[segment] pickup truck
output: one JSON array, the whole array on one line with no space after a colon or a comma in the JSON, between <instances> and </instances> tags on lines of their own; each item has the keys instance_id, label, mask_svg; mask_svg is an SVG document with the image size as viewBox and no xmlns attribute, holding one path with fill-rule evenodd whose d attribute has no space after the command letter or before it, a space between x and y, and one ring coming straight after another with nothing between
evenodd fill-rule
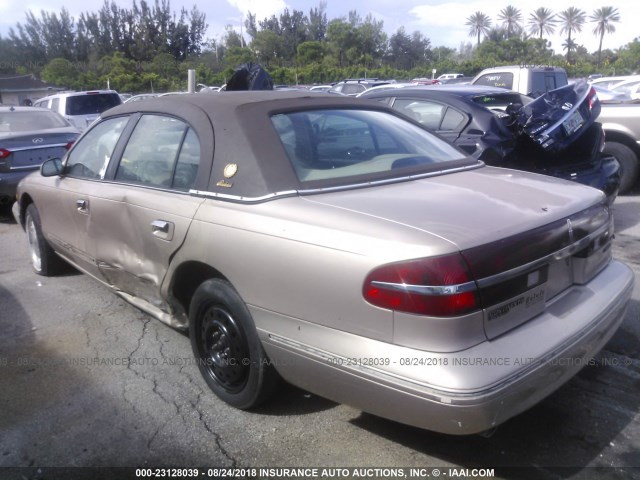
<instances>
[{"instance_id":1,"label":"pickup truck","mask_svg":"<svg viewBox=\"0 0 640 480\"><path fill-rule=\"evenodd\" d=\"M600 114L597 120L602 124L605 135L604 153L614 156L619 162L621 169L621 176L620 193L630 190L636 184L640 170L640 103L622 103L618 104L602 104Z\"/></svg>"},{"instance_id":2,"label":"pickup truck","mask_svg":"<svg viewBox=\"0 0 640 480\"><path fill-rule=\"evenodd\" d=\"M563 68L548 66L502 66L482 70L471 82L472 84L505 88L533 97L537 97L550 90L556 89L568 85L567 73Z\"/></svg>"}]
</instances>

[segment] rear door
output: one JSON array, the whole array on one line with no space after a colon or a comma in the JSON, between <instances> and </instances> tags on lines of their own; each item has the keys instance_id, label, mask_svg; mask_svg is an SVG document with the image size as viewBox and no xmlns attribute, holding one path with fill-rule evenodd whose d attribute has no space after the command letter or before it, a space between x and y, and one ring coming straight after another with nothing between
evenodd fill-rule
<instances>
[{"instance_id":1,"label":"rear door","mask_svg":"<svg viewBox=\"0 0 640 480\"><path fill-rule=\"evenodd\" d=\"M94 216L88 233L94 241L94 254L101 274L107 281L121 291L144 300L162 309L164 303L160 294L160 288L172 256L183 243L192 220L203 199L189 195L189 190L195 181L200 161L200 144L195 131L185 122L174 117L157 114L145 114L140 117L123 149L119 162L109 174L112 178L108 194L94 201L93 210Z\"/></svg>"}]
</instances>

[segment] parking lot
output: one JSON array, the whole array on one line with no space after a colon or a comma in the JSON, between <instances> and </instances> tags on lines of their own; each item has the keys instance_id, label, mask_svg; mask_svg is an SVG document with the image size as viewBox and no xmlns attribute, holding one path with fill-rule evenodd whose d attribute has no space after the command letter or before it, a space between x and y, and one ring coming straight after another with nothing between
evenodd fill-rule
<instances>
[{"instance_id":1,"label":"parking lot","mask_svg":"<svg viewBox=\"0 0 640 480\"><path fill-rule=\"evenodd\" d=\"M88 277L75 272L54 278L39 277L32 272L23 231L3 211L0 223L0 404L0 467L67 467L90 466L115 467L385 467L492 468L497 478L640 478L640 287L637 283L623 325L600 356L575 378L543 402L498 428L491 436L456 437L429 432L388 421L283 384L271 402L252 412L238 411L219 400L208 389L192 359L189 338L141 312ZM640 280L640 194L618 198L615 205L616 225L614 255L631 266ZM47 478L29 470L23 470L23 478Z\"/></svg>"}]
</instances>

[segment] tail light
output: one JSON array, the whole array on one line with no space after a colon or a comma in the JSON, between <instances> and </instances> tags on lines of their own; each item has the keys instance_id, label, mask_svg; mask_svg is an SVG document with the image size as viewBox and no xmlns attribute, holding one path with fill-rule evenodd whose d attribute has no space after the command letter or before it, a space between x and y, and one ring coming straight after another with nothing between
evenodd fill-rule
<instances>
[{"instance_id":1,"label":"tail light","mask_svg":"<svg viewBox=\"0 0 640 480\"><path fill-rule=\"evenodd\" d=\"M597 93L596 91L592 86L588 94L588 98L589 108L591 109L596 101L598 100Z\"/></svg>"},{"instance_id":2,"label":"tail light","mask_svg":"<svg viewBox=\"0 0 640 480\"><path fill-rule=\"evenodd\" d=\"M65 149L68 150L70 150L73 145L74 145L75 141L71 141L69 142L65 145Z\"/></svg>"},{"instance_id":3,"label":"tail light","mask_svg":"<svg viewBox=\"0 0 640 480\"><path fill-rule=\"evenodd\" d=\"M480 308L477 287L462 256L457 253L451 255L422 259L385 265L375 269L367 276L363 288L363 295L366 301L378 307L414 314L443 317L461 316Z\"/></svg>"},{"instance_id":4,"label":"tail light","mask_svg":"<svg viewBox=\"0 0 640 480\"><path fill-rule=\"evenodd\" d=\"M11 156L11 152L8 150L0 148L0 159L2 159L7 158L10 154Z\"/></svg>"}]
</instances>

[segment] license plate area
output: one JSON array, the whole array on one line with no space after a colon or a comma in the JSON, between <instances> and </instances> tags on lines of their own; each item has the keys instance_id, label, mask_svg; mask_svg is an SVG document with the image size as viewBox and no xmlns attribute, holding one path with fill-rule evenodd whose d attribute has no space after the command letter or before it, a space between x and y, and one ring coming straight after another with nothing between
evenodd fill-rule
<instances>
[{"instance_id":1,"label":"license plate area","mask_svg":"<svg viewBox=\"0 0 640 480\"><path fill-rule=\"evenodd\" d=\"M484 309L483 316L486 337L492 339L516 327L543 312L545 308L545 303L548 293L548 266L528 273L513 281L521 284L516 294L507 299L494 304Z\"/></svg>"},{"instance_id":2,"label":"license plate area","mask_svg":"<svg viewBox=\"0 0 640 480\"><path fill-rule=\"evenodd\" d=\"M563 122L563 127L566 134L568 136L574 133L581 128L584 123L584 119L581 114L577 109L570 115L568 119Z\"/></svg>"}]
</instances>

